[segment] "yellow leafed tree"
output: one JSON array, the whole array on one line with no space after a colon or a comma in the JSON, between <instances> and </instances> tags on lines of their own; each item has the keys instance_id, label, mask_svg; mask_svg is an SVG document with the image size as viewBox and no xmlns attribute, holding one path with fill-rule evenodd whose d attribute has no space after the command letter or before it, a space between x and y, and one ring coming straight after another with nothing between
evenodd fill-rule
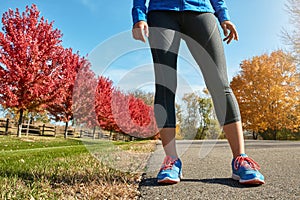
<instances>
[{"instance_id":1,"label":"yellow leafed tree","mask_svg":"<svg viewBox=\"0 0 300 200\"><path fill-rule=\"evenodd\" d=\"M243 121L243 126L245 130L249 130L258 133L270 133L275 140L278 131L286 130L291 132L295 131L299 131L300 123L300 92L299 75L294 60L290 55L280 50L271 53L270 55L266 54L254 57L250 60L246 60L241 63L241 70L237 76L233 78L231 85L239 104Z\"/></svg>"}]
</instances>

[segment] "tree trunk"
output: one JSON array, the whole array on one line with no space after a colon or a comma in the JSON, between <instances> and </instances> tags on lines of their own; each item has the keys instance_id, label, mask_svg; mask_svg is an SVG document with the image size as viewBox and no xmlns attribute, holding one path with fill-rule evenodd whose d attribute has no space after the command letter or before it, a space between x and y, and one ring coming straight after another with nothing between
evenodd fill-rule
<instances>
[{"instance_id":1,"label":"tree trunk","mask_svg":"<svg viewBox=\"0 0 300 200\"><path fill-rule=\"evenodd\" d=\"M22 127L23 113L23 109L20 110L18 125L17 133L17 137L21 137Z\"/></svg>"},{"instance_id":2,"label":"tree trunk","mask_svg":"<svg viewBox=\"0 0 300 200\"><path fill-rule=\"evenodd\" d=\"M206 129L206 125L205 127L204 125L201 131L200 136L198 139L203 140L204 138L204 133Z\"/></svg>"},{"instance_id":3,"label":"tree trunk","mask_svg":"<svg viewBox=\"0 0 300 200\"><path fill-rule=\"evenodd\" d=\"M68 120L65 125L64 138L66 139L67 138L68 130Z\"/></svg>"},{"instance_id":4,"label":"tree trunk","mask_svg":"<svg viewBox=\"0 0 300 200\"><path fill-rule=\"evenodd\" d=\"M255 131L252 131L253 139L256 140L258 139L258 135L259 134L255 133Z\"/></svg>"},{"instance_id":5,"label":"tree trunk","mask_svg":"<svg viewBox=\"0 0 300 200\"><path fill-rule=\"evenodd\" d=\"M273 130L273 134L274 140L277 140L277 130Z\"/></svg>"}]
</instances>

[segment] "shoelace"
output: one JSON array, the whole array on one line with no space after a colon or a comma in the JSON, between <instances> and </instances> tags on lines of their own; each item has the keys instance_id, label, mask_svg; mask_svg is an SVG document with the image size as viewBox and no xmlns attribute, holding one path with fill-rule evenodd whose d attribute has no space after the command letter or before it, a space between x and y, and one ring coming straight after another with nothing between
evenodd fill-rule
<instances>
[{"instance_id":1,"label":"shoelace","mask_svg":"<svg viewBox=\"0 0 300 200\"><path fill-rule=\"evenodd\" d=\"M160 170L164 170L171 169L177 160L178 159L173 159L172 157L168 156L166 156Z\"/></svg>"},{"instance_id":2,"label":"shoelace","mask_svg":"<svg viewBox=\"0 0 300 200\"><path fill-rule=\"evenodd\" d=\"M239 156L235 159L234 164L235 171L236 169L237 171L238 167L243 166L247 168L249 168L250 166L251 169L258 170L260 169L260 166L252 159L248 157Z\"/></svg>"}]
</instances>

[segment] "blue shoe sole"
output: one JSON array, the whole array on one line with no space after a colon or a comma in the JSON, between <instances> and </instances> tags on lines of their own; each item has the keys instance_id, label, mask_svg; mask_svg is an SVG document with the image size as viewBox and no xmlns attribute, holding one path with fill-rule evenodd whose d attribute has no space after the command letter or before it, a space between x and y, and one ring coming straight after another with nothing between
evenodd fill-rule
<instances>
[{"instance_id":1,"label":"blue shoe sole","mask_svg":"<svg viewBox=\"0 0 300 200\"><path fill-rule=\"evenodd\" d=\"M157 182L159 183L168 184L175 184L180 182L180 181L179 177L178 179L172 179L168 177L166 177L166 178L158 180Z\"/></svg>"},{"instance_id":2,"label":"blue shoe sole","mask_svg":"<svg viewBox=\"0 0 300 200\"><path fill-rule=\"evenodd\" d=\"M175 179L174 179L167 177L163 178L165 179L161 179L157 180L158 183L167 184L175 184L180 182L180 179L184 178L183 177L182 173L181 171L179 178Z\"/></svg>"},{"instance_id":3,"label":"blue shoe sole","mask_svg":"<svg viewBox=\"0 0 300 200\"><path fill-rule=\"evenodd\" d=\"M260 185L265 184L265 181L258 178L251 179L247 180L240 179L240 177L238 175L234 174L232 174L232 179L239 181L239 183L249 185Z\"/></svg>"}]
</instances>

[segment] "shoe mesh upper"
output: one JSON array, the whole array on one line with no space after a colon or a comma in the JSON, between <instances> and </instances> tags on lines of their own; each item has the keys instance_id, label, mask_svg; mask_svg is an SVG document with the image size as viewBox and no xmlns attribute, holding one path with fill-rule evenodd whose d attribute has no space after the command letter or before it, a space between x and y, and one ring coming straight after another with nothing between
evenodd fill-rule
<instances>
[{"instance_id":1,"label":"shoe mesh upper","mask_svg":"<svg viewBox=\"0 0 300 200\"><path fill-rule=\"evenodd\" d=\"M260 167L257 162L256 162L252 159L248 157L243 156L239 156L235 159L234 164L234 169L237 170L239 169L237 168L243 167L247 169L259 170L260 168Z\"/></svg>"},{"instance_id":2,"label":"shoe mesh upper","mask_svg":"<svg viewBox=\"0 0 300 200\"><path fill-rule=\"evenodd\" d=\"M173 166L178 159L179 158L175 159L170 156L166 156L164 160L160 170L163 170L172 169Z\"/></svg>"}]
</instances>

